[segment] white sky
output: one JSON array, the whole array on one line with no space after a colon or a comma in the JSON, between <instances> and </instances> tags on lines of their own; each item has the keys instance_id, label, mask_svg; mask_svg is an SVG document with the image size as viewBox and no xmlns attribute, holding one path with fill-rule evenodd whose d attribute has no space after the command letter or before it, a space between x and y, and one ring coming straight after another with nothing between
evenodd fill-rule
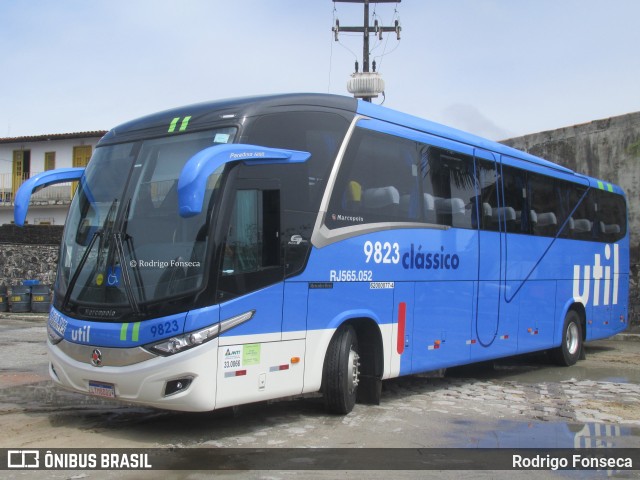
<instances>
[{"instance_id":1,"label":"white sky","mask_svg":"<svg viewBox=\"0 0 640 480\"><path fill-rule=\"evenodd\" d=\"M176 106L223 98L278 92L327 92L348 95L345 84L354 67L355 53L362 64L362 35L341 35L341 43L333 42L334 3L330 0L163 0L0 0L0 137L108 129L130 119ZM395 49L378 62L386 84L386 106L495 139L501 139L581 123L640 110L640 0L403 0L397 7L403 30L400 43L390 33L372 53L373 57ZM342 26L362 24L362 4L336 3L337 16ZM396 4L380 4L375 9L383 25L391 24Z\"/></svg>"}]
</instances>

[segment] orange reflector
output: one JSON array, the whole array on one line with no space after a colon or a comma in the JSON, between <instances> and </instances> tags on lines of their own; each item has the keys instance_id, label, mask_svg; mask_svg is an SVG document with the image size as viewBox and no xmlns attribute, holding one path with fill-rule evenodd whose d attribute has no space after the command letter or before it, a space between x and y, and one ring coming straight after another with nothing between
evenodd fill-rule
<instances>
[{"instance_id":1,"label":"orange reflector","mask_svg":"<svg viewBox=\"0 0 640 480\"><path fill-rule=\"evenodd\" d=\"M300 357L292 357L290 361L291 364L298 364L300 361Z\"/></svg>"}]
</instances>

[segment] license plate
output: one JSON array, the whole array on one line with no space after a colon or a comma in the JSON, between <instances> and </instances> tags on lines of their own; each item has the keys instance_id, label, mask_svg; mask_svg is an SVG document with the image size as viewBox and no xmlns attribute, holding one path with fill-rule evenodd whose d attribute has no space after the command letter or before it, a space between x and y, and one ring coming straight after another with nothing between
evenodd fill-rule
<instances>
[{"instance_id":1,"label":"license plate","mask_svg":"<svg viewBox=\"0 0 640 480\"><path fill-rule=\"evenodd\" d=\"M93 381L89 381L89 393L98 396L110 398L115 398L115 386L112 384L100 382Z\"/></svg>"},{"instance_id":2,"label":"license plate","mask_svg":"<svg viewBox=\"0 0 640 480\"><path fill-rule=\"evenodd\" d=\"M45 300L44 296L35 295L33 298L33 301L39 302L43 302Z\"/></svg>"}]
</instances>

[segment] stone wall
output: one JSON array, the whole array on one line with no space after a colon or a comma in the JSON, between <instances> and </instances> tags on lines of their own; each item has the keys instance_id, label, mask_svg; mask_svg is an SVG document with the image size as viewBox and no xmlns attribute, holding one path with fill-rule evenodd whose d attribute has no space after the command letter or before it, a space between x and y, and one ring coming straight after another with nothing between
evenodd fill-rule
<instances>
[{"instance_id":1,"label":"stone wall","mask_svg":"<svg viewBox=\"0 0 640 480\"><path fill-rule=\"evenodd\" d=\"M0 285L11 286L21 285L24 280L34 279L39 280L41 284L52 285L55 280L59 251L59 245L35 245L13 244L0 244Z\"/></svg>"},{"instance_id":2,"label":"stone wall","mask_svg":"<svg viewBox=\"0 0 640 480\"><path fill-rule=\"evenodd\" d=\"M64 226L54 225L26 225L23 227L19 227L13 224L5 224L0 226L0 244L48 245L60 245L62 238L63 230Z\"/></svg>"},{"instance_id":3,"label":"stone wall","mask_svg":"<svg viewBox=\"0 0 640 480\"><path fill-rule=\"evenodd\" d=\"M63 226L35 225L28 225L22 228L14 225L1 225L0 230L0 285L9 286L21 285L24 280L38 279L41 284L52 285L55 280L60 244L62 236Z\"/></svg>"}]
</instances>

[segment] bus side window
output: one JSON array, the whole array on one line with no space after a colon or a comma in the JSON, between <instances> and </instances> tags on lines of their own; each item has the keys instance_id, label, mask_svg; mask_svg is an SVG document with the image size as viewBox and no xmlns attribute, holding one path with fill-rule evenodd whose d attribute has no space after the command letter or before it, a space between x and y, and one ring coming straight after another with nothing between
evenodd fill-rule
<instances>
[{"instance_id":1,"label":"bus side window","mask_svg":"<svg viewBox=\"0 0 640 480\"><path fill-rule=\"evenodd\" d=\"M622 196L609 192L597 190L597 210L595 219L598 240L609 243L617 241L624 237L626 233L625 227L626 223L626 203Z\"/></svg>"},{"instance_id":2,"label":"bus side window","mask_svg":"<svg viewBox=\"0 0 640 480\"><path fill-rule=\"evenodd\" d=\"M423 199L425 222L460 228L472 228L476 219L472 218L475 213L475 181L472 158L461 153L432 146L424 146L421 151L420 160L420 169L423 181L424 201Z\"/></svg>"},{"instance_id":3,"label":"bus side window","mask_svg":"<svg viewBox=\"0 0 640 480\"><path fill-rule=\"evenodd\" d=\"M585 189L587 188L579 185L571 184L568 199L567 209L573 212L567 223L565 228L561 235L561 237L582 240L593 240L592 230L593 228L595 217L596 200L592 192L584 196Z\"/></svg>"},{"instance_id":4,"label":"bus side window","mask_svg":"<svg viewBox=\"0 0 640 480\"><path fill-rule=\"evenodd\" d=\"M506 213L503 217L506 222L506 231L514 233L530 233L537 223L537 213L534 209L529 209L526 197L526 175L524 171L513 167L502 165L503 191L503 203L506 207Z\"/></svg>"},{"instance_id":5,"label":"bus side window","mask_svg":"<svg viewBox=\"0 0 640 480\"><path fill-rule=\"evenodd\" d=\"M391 135L364 129L356 129L345 154L333 190L325 223L331 229L370 223L417 221L421 208L416 161L417 149L416 142Z\"/></svg>"},{"instance_id":6,"label":"bus side window","mask_svg":"<svg viewBox=\"0 0 640 480\"><path fill-rule=\"evenodd\" d=\"M569 212L563 202L563 198L566 198L566 182L559 181L553 178L533 173L529 173L529 187L530 209L536 213L536 222L533 226L532 233L539 236L555 236L567 218Z\"/></svg>"},{"instance_id":7,"label":"bus side window","mask_svg":"<svg viewBox=\"0 0 640 480\"><path fill-rule=\"evenodd\" d=\"M479 202L481 206L479 210L480 225L483 230L494 231L499 231L500 227L497 209L499 208L498 201L498 178L495 163L483 160L477 160L477 174L478 178L480 195Z\"/></svg>"}]
</instances>

